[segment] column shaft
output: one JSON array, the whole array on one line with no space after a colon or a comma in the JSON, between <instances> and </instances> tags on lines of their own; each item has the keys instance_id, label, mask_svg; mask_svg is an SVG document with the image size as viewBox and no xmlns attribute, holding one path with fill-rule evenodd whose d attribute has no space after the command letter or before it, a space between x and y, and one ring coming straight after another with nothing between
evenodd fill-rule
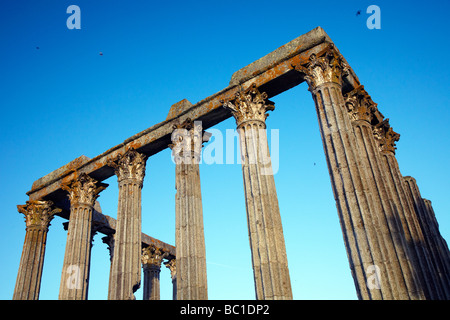
<instances>
[{"instance_id":1,"label":"column shaft","mask_svg":"<svg viewBox=\"0 0 450 320\"><path fill-rule=\"evenodd\" d=\"M165 266L170 269L172 282L173 294L172 298L173 300L177 300L177 279L176 264L176 260L177 259L173 258L163 264L167 265Z\"/></svg>"},{"instance_id":2,"label":"column shaft","mask_svg":"<svg viewBox=\"0 0 450 320\"><path fill-rule=\"evenodd\" d=\"M260 158L260 144L267 144L266 133L260 122L248 122L239 129L241 154L243 158L242 164L249 234L252 256L252 260L256 285L257 299L292 299L283 232L281 222L273 175L265 175L262 162L252 163L251 159Z\"/></svg>"},{"instance_id":3,"label":"column shaft","mask_svg":"<svg viewBox=\"0 0 450 320\"><path fill-rule=\"evenodd\" d=\"M443 275L444 273L443 281L447 283L446 287L450 286L450 252L448 248L447 242L445 240L442 236L439 230L439 225L436 219L431 201L426 199L422 199L424 203L426 211L427 211L430 222L430 227L433 237L435 240L436 244L442 263ZM450 299L450 297L447 292L446 300Z\"/></svg>"},{"instance_id":4,"label":"column shaft","mask_svg":"<svg viewBox=\"0 0 450 320\"><path fill-rule=\"evenodd\" d=\"M155 265L145 265L144 268L144 277L143 296L143 300L160 300L160 267Z\"/></svg>"},{"instance_id":5,"label":"column shaft","mask_svg":"<svg viewBox=\"0 0 450 320\"><path fill-rule=\"evenodd\" d=\"M61 211L60 209L52 209L53 203L50 201L27 201L27 205L21 205L17 206L19 212L24 214L26 219L26 233L15 287L13 296L13 300L38 300L39 296L42 273L48 229L50 222L53 218L54 214Z\"/></svg>"},{"instance_id":6,"label":"column shaft","mask_svg":"<svg viewBox=\"0 0 450 320\"><path fill-rule=\"evenodd\" d=\"M202 141L202 130L200 125L192 123L189 119L177 126L172 135L172 149L176 165L176 235L177 279L177 300L204 300L208 298L207 288L206 252L204 235L202 202L200 180L199 164Z\"/></svg>"},{"instance_id":7,"label":"column shaft","mask_svg":"<svg viewBox=\"0 0 450 320\"><path fill-rule=\"evenodd\" d=\"M378 237L371 219L374 218L370 211L367 184L361 172L356 147L356 141L349 120L343 109L343 101L340 86L330 83L316 89L313 93L326 157L338 210L339 217L350 262L350 266L357 286L357 292L360 299L383 299L381 287L374 283L370 290L367 285L372 272L378 267L383 275L387 275L381 252L381 245L378 241ZM384 290L384 296L392 297L390 290Z\"/></svg>"},{"instance_id":8,"label":"column shaft","mask_svg":"<svg viewBox=\"0 0 450 320\"><path fill-rule=\"evenodd\" d=\"M97 182L86 174L81 174L79 177L70 183L62 186L63 189L69 192L69 197L71 205L66 246L60 286L59 297L60 300L86 300L88 296L88 291L90 264L90 258L93 234L92 231L92 216L94 203L100 191L104 190L107 185Z\"/></svg>"},{"instance_id":9,"label":"column shaft","mask_svg":"<svg viewBox=\"0 0 450 320\"><path fill-rule=\"evenodd\" d=\"M91 236L92 213L92 207L86 206L79 206L71 209L71 213L68 230L65 255L60 286L59 300L86 300L88 295L88 286L90 266L90 258L92 235Z\"/></svg>"},{"instance_id":10,"label":"column shaft","mask_svg":"<svg viewBox=\"0 0 450 320\"><path fill-rule=\"evenodd\" d=\"M228 102L223 105L231 111L236 120L239 133L241 153L249 239L252 256L252 261L255 283L256 298L268 300L292 299L292 293L284 238L274 179L270 159L266 130L265 120L267 116L266 111L274 109L272 104L268 101L266 93L260 93L254 85L245 91L239 92L233 102Z\"/></svg>"},{"instance_id":11,"label":"column shaft","mask_svg":"<svg viewBox=\"0 0 450 320\"><path fill-rule=\"evenodd\" d=\"M342 77L346 75L348 71L347 64L331 44L330 46L317 54L312 54L309 60L293 67L303 73L315 101L321 134L342 230L352 272L360 299L407 299L411 298L407 288L396 248L396 244L392 238L391 228L395 226L395 221L389 222L383 211L383 203L374 184L380 176L370 170L370 161L367 155L374 154L373 150L369 152L360 149L372 146L363 140L369 133L359 132L360 147L352 125L351 120L346 109L342 93Z\"/></svg>"},{"instance_id":12,"label":"column shaft","mask_svg":"<svg viewBox=\"0 0 450 320\"><path fill-rule=\"evenodd\" d=\"M430 226L433 222L429 220L429 216L415 179L411 177L404 177L407 192L414 206L415 214L419 222L424 238L424 243L425 247L428 252L431 259L432 270L434 281L436 285L436 290L435 295L436 299L449 299L450 295L450 283L449 279L450 275L445 272L444 260L439 251L439 245L434 237Z\"/></svg>"},{"instance_id":13,"label":"column shaft","mask_svg":"<svg viewBox=\"0 0 450 320\"><path fill-rule=\"evenodd\" d=\"M383 290L393 295L385 295L384 299L403 299L416 298L417 294L417 287L414 283L410 265L405 252L405 244L402 237L399 233L399 223L393 209L389 193L386 187L381 169L378 155L378 151L375 147L372 131L368 123L360 123L355 125L355 134L361 157L361 163L365 172L372 172L372 177L369 176L366 181L372 197L373 203L374 220L372 221L375 225L378 242L381 243L382 257L387 275L388 280L383 283L383 286L388 286L390 290Z\"/></svg>"},{"instance_id":14,"label":"column shaft","mask_svg":"<svg viewBox=\"0 0 450 320\"><path fill-rule=\"evenodd\" d=\"M432 274L432 268L429 255L424 247L424 238L414 211L413 205L407 196L404 186L403 177L400 171L399 166L395 157L395 142L399 140L400 135L394 132L389 124L389 120L385 119L376 125L373 130L374 136L379 143L379 147L383 170L385 174L386 182L391 192L393 205L396 210L408 252L411 264L417 277L417 283L423 293L423 298L430 299L435 299L436 284Z\"/></svg>"},{"instance_id":15,"label":"column shaft","mask_svg":"<svg viewBox=\"0 0 450 320\"><path fill-rule=\"evenodd\" d=\"M109 166L113 167L118 178L119 190L119 195L116 232L115 235L114 252L111 269L109 287L108 299L113 300L135 300L134 292L140 287L141 265L141 250L142 246L141 235L141 192L145 170L145 165L146 157L130 148L123 156L119 156L116 160L108 163Z\"/></svg>"},{"instance_id":16,"label":"column shaft","mask_svg":"<svg viewBox=\"0 0 450 320\"><path fill-rule=\"evenodd\" d=\"M160 271L162 259L168 255L168 253L163 253L163 250L153 246L149 246L142 249L142 262L144 274L144 278L143 297L144 300L160 300Z\"/></svg>"},{"instance_id":17,"label":"column shaft","mask_svg":"<svg viewBox=\"0 0 450 320\"><path fill-rule=\"evenodd\" d=\"M420 299L424 298L423 292L416 282L417 277L409 259L415 257L410 254L407 239L403 230L401 217L403 208L395 205L393 192L388 182L388 177L383 165L378 144L374 137L372 123L377 123L382 117L376 105L361 85L345 95L345 105L352 123L356 141L357 152L360 159L360 165L361 173L366 176L366 180L369 204L374 215L372 221L375 227L378 238L388 280L382 285L388 287L385 291L385 299Z\"/></svg>"}]
</instances>

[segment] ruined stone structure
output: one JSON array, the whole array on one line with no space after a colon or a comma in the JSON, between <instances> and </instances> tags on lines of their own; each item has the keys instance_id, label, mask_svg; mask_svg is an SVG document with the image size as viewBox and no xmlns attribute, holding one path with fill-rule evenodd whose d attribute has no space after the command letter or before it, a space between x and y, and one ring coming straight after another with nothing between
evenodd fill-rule
<instances>
[{"instance_id":1,"label":"ruined stone structure","mask_svg":"<svg viewBox=\"0 0 450 320\"><path fill-rule=\"evenodd\" d=\"M395 156L396 144L399 137L324 30L318 27L234 73L226 88L193 105L185 99L171 106L167 119L139 133L92 159L82 156L33 183L26 205L19 205L18 210L26 217L26 235L13 299L38 299L48 228L55 214L68 220L68 232L59 299L87 299L91 244L94 233L102 233L111 257L108 299L135 299L134 294L141 284L141 267L144 271L144 299L159 300L160 270L162 263L171 270L174 299L207 299L207 274L200 175L198 163L203 143L208 141L207 129L230 117L234 117L239 134L248 227L256 294L256 299L293 299L279 206L270 160L266 133L267 111L274 111L274 104L270 98L306 81L315 103L322 140L346 250L358 297L362 299L450 299L450 254L446 242L442 237L430 201L422 198L415 179L403 176ZM141 229L141 190L145 181L146 159L168 147L172 149L176 173L175 247L144 234ZM96 199L107 186L102 181L112 176L117 175L119 192L117 220L101 213Z\"/></svg>"}]
</instances>

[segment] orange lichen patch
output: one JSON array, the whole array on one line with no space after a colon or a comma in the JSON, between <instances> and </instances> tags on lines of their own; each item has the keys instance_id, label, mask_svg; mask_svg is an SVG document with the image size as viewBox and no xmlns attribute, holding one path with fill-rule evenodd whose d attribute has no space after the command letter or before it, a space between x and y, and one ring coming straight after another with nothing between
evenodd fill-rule
<instances>
[{"instance_id":1,"label":"orange lichen patch","mask_svg":"<svg viewBox=\"0 0 450 320\"><path fill-rule=\"evenodd\" d=\"M172 105L169 111L168 115L166 119L167 120L174 118L175 118L179 115L193 106L191 102L190 102L186 99L184 99Z\"/></svg>"},{"instance_id":2,"label":"orange lichen patch","mask_svg":"<svg viewBox=\"0 0 450 320\"><path fill-rule=\"evenodd\" d=\"M96 162L94 165L94 171L100 169L105 166L105 164L101 162Z\"/></svg>"},{"instance_id":3,"label":"orange lichen patch","mask_svg":"<svg viewBox=\"0 0 450 320\"><path fill-rule=\"evenodd\" d=\"M91 159L83 155L82 155L63 166L55 170L43 177L35 181L33 184L30 192L32 192L46 186L54 180L61 176L64 176L77 169Z\"/></svg>"},{"instance_id":4,"label":"orange lichen patch","mask_svg":"<svg viewBox=\"0 0 450 320\"><path fill-rule=\"evenodd\" d=\"M63 185L68 184L72 181L78 178L78 173L75 169L72 173L65 176L60 180L60 185Z\"/></svg>"},{"instance_id":5,"label":"orange lichen patch","mask_svg":"<svg viewBox=\"0 0 450 320\"><path fill-rule=\"evenodd\" d=\"M140 148L142 145L141 141L135 140L130 142L127 145L127 149L130 149L131 148L135 150Z\"/></svg>"}]
</instances>

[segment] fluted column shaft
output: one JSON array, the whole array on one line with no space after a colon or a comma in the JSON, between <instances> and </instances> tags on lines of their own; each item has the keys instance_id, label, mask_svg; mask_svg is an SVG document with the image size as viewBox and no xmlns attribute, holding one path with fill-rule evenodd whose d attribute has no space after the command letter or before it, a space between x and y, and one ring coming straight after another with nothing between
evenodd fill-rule
<instances>
[{"instance_id":1,"label":"fluted column shaft","mask_svg":"<svg viewBox=\"0 0 450 320\"><path fill-rule=\"evenodd\" d=\"M25 239L13 296L13 300L38 300L39 296L42 273L47 235L50 222L53 218L54 214L61 211L60 209L54 209L52 201L27 201L25 205L18 205L17 207L19 212L25 214L26 230Z\"/></svg>"},{"instance_id":2,"label":"fluted column shaft","mask_svg":"<svg viewBox=\"0 0 450 320\"><path fill-rule=\"evenodd\" d=\"M240 141L245 196L248 227L256 294L256 299L273 300L281 300L292 299L292 292L285 245L283 231L268 146L265 121L267 116L266 111L275 109L272 102L266 100L268 95L259 92L254 85L246 90L239 92L233 101L226 102L224 106L231 111L236 120Z\"/></svg>"},{"instance_id":3,"label":"fluted column shaft","mask_svg":"<svg viewBox=\"0 0 450 320\"><path fill-rule=\"evenodd\" d=\"M160 300L160 277L161 265L162 259L168 254L164 254L161 249L154 247L150 246L142 249L142 261L144 277L143 296L143 300Z\"/></svg>"},{"instance_id":4,"label":"fluted column shaft","mask_svg":"<svg viewBox=\"0 0 450 320\"><path fill-rule=\"evenodd\" d=\"M383 284L383 299L409 299L410 295L409 290L414 297L416 294L416 287L413 281L406 283L406 279L413 280L410 267L404 249L404 243L398 231L398 222L390 204L387 192L377 159L375 146L370 139L372 135L372 131L367 122L360 121L354 124L355 134L360 153L362 168L364 171L371 170L373 176L372 180L370 176L366 180L367 186L373 201L371 205L373 209L372 223L374 224L375 231L375 235L380 248L375 250L381 250L381 259L375 262L385 264L382 268L383 272L386 272L387 280ZM398 260L390 258L397 256Z\"/></svg>"},{"instance_id":5,"label":"fluted column shaft","mask_svg":"<svg viewBox=\"0 0 450 320\"><path fill-rule=\"evenodd\" d=\"M294 66L298 71L304 73L314 100L318 117L320 130L331 181L332 188L335 199L350 266L359 299L383 299L383 294L376 284L369 289L367 284L372 275L371 270L375 271L374 280L378 280L376 276L376 266L383 267L380 250L372 250L377 238L371 222L366 220L371 218L367 196L368 192L364 189L366 185L361 173L356 148L356 143L351 123L346 112L342 95L341 78L344 67L338 57L334 57L332 51L329 56L338 62L337 68L332 68L321 56L321 61L313 54L308 65ZM333 75L321 80L323 73L328 70Z\"/></svg>"},{"instance_id":6,"label":"fluted column shaft","mask_svg":"<svg viewBox=\"0 0 450 320\"><path fill-rule=\"evenodd\" d=\"M431 222L432 233L436 241L441 258L443 262L443 266L444 272L447 276L447 282L450 276L450 252L446 240L442 236L439 230L439 225L437 221L431 201L426 199L423 199L429 218ZM450 299L448 295L446 299Z\"/></svg>"},{"instance_id":7,"label":"fluted column shaft","mask_svg":"<svg viewBox=\"0 0 450 320\"><path fill-rule=\"evenodd\" d=\"M175 234L177 265L177 300L204 300L208 298L207 287L206 252L204 234L202 201L200 181L199 163L202 144L202 129L200 124L194 123L189 119L184 122L176 126L172 136L172 151L176 165L176 226L176 234Z\"/></svg>"},{"instance_id":8,"label":"fluted column shaft","mask_svg":"<svg viewBox=\"0 0 450 320\"><path fill-rule=\"evenodd\" d=\"M352 123L357 147L357 154L360 160L359 165L362 175L366 176L366 188L369 198L369 205L373 213L371 221L374 225L378 242L380 245L381 257L385 267L379 267L385 270L387 280L383 284L384 299L423 299L424 295L420 286L416 281L417 275L413 267L416 260L409 247L409 238L405 238L402 222L403 208L396 205L387 174L384 169L379 150L379 146L374 136L372 123L377 123L382 117L375 104L361 85L345 95L345 105Z\"/></svg>"},{"instance_id":9,"label":"fluted column shaft","mask_svg":"<svg viewBox=\"0 0 450 320\"><path fill-rule=\"evenodd\" d=\"M88 296L88 290L90 266L90 256L93 236L92 223L92 215L94 203L100 192L106 188L108 184L99 183L84 173L70 183L62 186L63 189L69 192L69 197L71 205L65 253L60 285L59 300L86 300Z\"/></svg>"},{"instance_id":10,"label":"fluted column shaft","mask_svg":"<svg viewBox=\"0 0 450 320\"><path fill-rule=\"evenodd\" d=\"M134 292L140 287L141 267L141 250L142 246L141 233L141 191L145 174L145 169L146 157L130 148L125 154L121 155L114 161L110 161L108 165L114 168L118 178L119 194L116 231L114 239L114 253L112 261L110 276L108 299L113 300L135 300Z\"/></svg>"},{"instance_id":11,"label":"fluted column shaft","mask_svg":"<svg viewBox=\"0 0 450 320\"><path fill-rule=\"evenodd\" d=\"M143 300L160 300L160 273L161 269L160 266L149 264L143 266L144 277L143 296Z\"/></svg>"},{"instance_id":12,"label":"fluted column shaft","mask_svg":"<svg viewBox=\"0 0 450 320\"><path fill-rule=\"evenodd\" d=\"M400 135L392 130L389 124L389 119L384 119L374 126L373 131L375 139L378 143L383 170L385 174L386 182L391 192L392 202L397 214L406 245L413 270L417 276L417 281L419 286L423 293L425 299L436 299L436 284L433 275L432 267L429 255L424 246L424 238L412 204L407 195L405 189L402 175L400 171L398 163L395 156L395 144L399 139Z\"/></svg>"},{"instance_id":13,"label":"fluted column shaft","mask_svg":"<svg viewBox=\"0 0 450 320\"><path fill-rule=\"evenodd\" d=\"M375 265L382 269L382 273L386 275L385 268L377 240L377 235L373 225L370 221L371 216L367 196L368 192L364 189L365 183L360 171L355 146L356 142L352 139L351 124L344 121L346 114L342 115L343 103L341 96L341 87L334 84L318 87L313 94L316 105L325 153L337 207L345 244L350 262L350 266L357 288L357 292L360 299L383 299L382 291L374 284L374 289L369 289L367 284L372 273L368 270L376 270ZM389 290L385 295L392 296Z\"/></svg>"},{"instance_id":14,"label":"fluted column shaft","mask_svg":"<svg viewBox=\"0 0 450 320\"><path fill-rule=\"evenodd\" d=\"M371 180L376 180L374 173L367 169L367 152L361 152L345 103L342 93L342 79L348 72L348 66L336 49L331 45L321 52L311 55L309 60L293 67L303 74L315 101L321 134L341 226L351 269L359 299L411 299L402 275L398 258L390 231L390 226L382 212L382 203L378 194L376 194Z\"/></svg>"},{"instance_id":15,"label":"fluted column shaft","mask_svg":"<svg viewBox=\"0 0 450 320\"><path fill-rule=\"evenodd\" d=\"M424 237L424 241L425 247L429 254L431 259L431 263L433 267L434 277L436 285L436 299L450 299L450 274L446 272L445 259L441 254L440 249L439 251L440 244L433 235L432 225L434 220L430 218L429 213L421 196L420 191L414 178L408 176L404 178L407 193L411 200Z\"/></svg>"},{"instance_id":16,"label":"fluted column shaft","mask_svg":"<svg viewBox=\"0 0 450 320\"><path fill-rule=\"evenodd\" d=\"M173 258L168 261L164 263L166 267L170 269L172 282L173 291L173 295L172 299L175 300L177 300L177 279L176 264L176 260L177 259Z\"/></svg>"}]
</instances>

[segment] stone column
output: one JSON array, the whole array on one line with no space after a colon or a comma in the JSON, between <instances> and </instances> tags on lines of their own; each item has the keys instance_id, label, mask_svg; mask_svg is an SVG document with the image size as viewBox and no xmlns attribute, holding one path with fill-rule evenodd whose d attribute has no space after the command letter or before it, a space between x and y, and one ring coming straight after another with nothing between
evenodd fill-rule
<instances>
[{"instance_id":1,"label":"stone column","mask_svg":"<svg viewBox=\"0 0 450 320\"><path fill-rule=\"evenodd\" d=\"M102 237L102 242L106 244L107 246L108 251L109 251L111 265L112 263L112 262L114 254L114 234L109 234L106 236Z\"/></svg>"},{"instance_id":2,"label":"stone column","mask_svg":"<svg viewBox=\"0 0 450 320\"><path fill-rule=\"evenodd\" d=\"M237 93L234 100L224 102L224 107L230 110L236 121L240 139L240 144L248 226L256 293L256 299L292 299L292 293L283 231L268 146L265 123L267 116L266 112L274 109L273 103L267 100L267 95L261 92L253 85L246 90Z\"/></svg>"},{"instance_id":3,"label":"stone column","mask_svg":"<svg viewBox=\"0 0 450 320\"><path fill-rule=\"evenodd\" d=\"M450 299L450 274L446 274L445 267L445 260L442 256L439 250L439 243L436 242L436 239L433 235L432 226L432 220L430 220L428 211L424 202L421 196L420 191L414 178L407 176L404 179L408 195L413 203L416 215L418 219L424 238L425 249L428 251L431 258L431 263L433 267L435 283L437 284L437 290L435 299Z\"/></svg>"},{"instance_id":4,"label":"stone column","mask_svg":"<svg viewBox=\"0 0 450 320\"><path fill-rule=\"evenodd\" d=\"M90 264L90 257L93 235L92 215L95 202L101 191L105 189L109 185L98 182L83 172L78 178L67 184L62 185L62 189L68 191L70 202L70 213L65 254L62 272L59 295L59 300L86 300L88 295L88 291Z\"/></svg>"},{"instance_id":5,"label":"stone column","mask_svg":"<svg viewBox=\"0 0 450 320\"><path fill-rule=\"evenodd\" d=\"M400 265L389 232L389 226L381 214L381 205L379 195L375 194L370 182L375 180L374 173L366 169L367 159L363 159L344 100L342 92L342 78L348 74L349 67L331 43L327 48L316 54L311 54L310 59L292 67L302 73L308 84L315 102L321 135L323 143L332 186L351 270L356 286L358 297L362 299L411 299L401 274ZM389 283L395 282L394 286Z\"/></svg>"},{"instance_id":6,"label":"stone column","mask_svg":"<svg viewBox=\"0 0 450 320\"><path fill-rule=\"evenodd\" d=\"M160 278L161 264L162 260L165 255L159 248L149 246L142 249L142 261L144 276L143 296L143 300L160 300Z\"/></svg>"},{"instance_id":7,"label":"stone column","mask_svg":"<svg viewBox=\"0 0 450 320\"><path fill-rule=\"evenodd\" d=\"M173 258L164 263L166 267L170 269L172 282L173 288L173 300L177 300L177 279L176 264L176 260L177 259Z\"/></svg>"},{"instance_id":8,"label":"stone column","mask_svg":"<svg viewBox=\"0 0 450 320\"><path fill-rule=\"evenodd\" d=\"M403 177L400 171L395 155L396 148L395 144L401 136L393 130L389 123L389 119L384 119L381 114L379 121L373 126L373 133L379 149L387 183L391 191L393 205L397 212L408 249L408 254L412 263L414 270L417 275L418 282L424 294L424 298L429 299L435 299L437 291L435 280L433 276L434 273L429 254L425 248L424 243L424 237L415 213L413 205L406 193Z\"/></svg>"},{"instance_id":9,"label":"stone column","mask_svg":"<svg viewBox=\"0 0 450 320\"><path fill-rule=\"evenodd\" d=\"M437 221L431 201L426 199L422 199L429 217L431 231L437 245L439 254L441 258L443 267L444 274L446 275L443 281L447 281L447 286L445 287L450 287L450 252L446 240L442 236L439 230L439 225ZM450 298L449 294L446 297L447 301Z\"/></svg>"},{"instance_id":10,"label":"stone column","mask_svg":"<svg viewBox=\"0 0 450 320\"><path fill-rule=\"evenodd\" d=\"M172 135L172 144L170 145L176 165L176 237L177 275L178 273L177 286L177 300L203 300L207 299L207 283L206 254L204 234L202 202L200 180L199 166L201 149L203 140L201 124L193 123L189 118L185 121L175 126Z\"/></svg>"},{"instance_id":11,"label":"stone column","mask_svg":"<svg viewBox=\"0 0 450 320\"><path fill-rule=\"evenodd\" d=\"M373 126L384 118L362 85L345 95L345 105L352 123L360 160L359 165L363 172L367 174L366 185L366 190L371 198L372 206L374 215L371 221L375 227L377 239L381 252L380 258L384 265L379 265L381 272L387 276L382 289L385 299L424 299L423 291L416 281L417 276L412 264L417 262L414 249L409 248L410 240L409 234L404 232L402 223L403 209L400 204L393 201L394 197L388 175L384 168L378 145L373 134Z\"/></svg>"},{"instance_id":12,"label":"stone column","mask_svg":"<svg viewBox=\"0 0 450 320\"><path fill-rule=\"evenodd\" d=\"M38 300L44 259L46 242L48 230L51 221L56 213L61 212L61 209L54 209L52 201L27 201L25 205L18 205L17 207L19 212L25 214L26 230L25 239L13 296L13 300Z\"/></svg>"},{"instance_id":13,"label":"stone column","mask_svg":"<svg viewBox=\"0 0 450 320\"><path fill-rule=\"evenodd\" d=\"M109 166L115 169L115 173L118 177L119 195L116 230L115 237L114 252L111 269L109 286L108 299L113 300L135 300L134 292L140 287L141 267L141 250L142 246L141 233L141 191L145 174L146 156L137 152L132 149L128 149L123 155L119 155L115 160L107 162Z\"/></svg>"}]
</instances>

